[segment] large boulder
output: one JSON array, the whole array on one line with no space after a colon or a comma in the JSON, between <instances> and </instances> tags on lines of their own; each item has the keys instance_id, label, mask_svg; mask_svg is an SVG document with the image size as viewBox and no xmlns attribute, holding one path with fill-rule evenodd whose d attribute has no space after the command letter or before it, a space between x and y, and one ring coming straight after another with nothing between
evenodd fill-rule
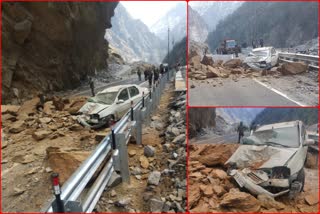
<instances>
[{"instance_id":1,"label":"large boulder","mask_svg":"<svg viewBox=\"0 0 320 214\"><path fill-rule=\"evenodd\" d=\"M214 61L212 57L208 56L205 55L202 60L201 63L202 64L207 65L208 67L208 65L212 66L214 63Z\"/></svg>"},{"instance_id":2,"label":"large boulder","mask_svg":"<svg viewBox=\"0 0 320 214\"><path fill-rule=\"evenodd\" d=\"M208 66L208 69L206 73L207 78L215 78L220 76L220 71L216 68L214 68L210 66Z\"/></svg>"},{"instance_id":3,"label":"large boulder","mask_svg":"<svg viewBox=\"0 0 320 214\"><path fill-rule=\"evenodd\" d=\"M231 192L225 194L222 199L220 203L220 207L224 208L231 211L236 210L236 211L245 212L258 212L261 206L260 202L253 196L250 194L244 192L234 191L229 191Z\"/></svg>"},{"instance_id":4,"label":"large boulder","mask_svg":"<svg viewBox=\"0 0 320 214\"><path fill-rule=\"evenodd\" d=\"M266 209L270 209L274 208L278 210L281 210L285 208L285 205L283 203L275 201L275 199L267 195L260 195L257 197L260 202L261 202L261 206L265 208Z\"/></svg>"},{"instance_id":5,"label":"large boulder","mask_svg":"<svg viewBox=\"0 0 320 214\"><path fill-rule=\"evenodd\" d=\"M189 188L189 199L188 197L189 204L189 208L191 209L197 205L201 197L201 193L199 185L195 184L194 185L190 185Z\"/></svg>"},{"instance_id":6,"label":"large boulder","mask_svg":"<svg viewBox=\"0 0 320 214\"><path fill-rule=\"evenodd\" d=\"M293 75L306 72L308 69L308 65L303 62L287 62L281 65L283 66L280 67L280 71L282 74L283 75Z\"/></svg>"},{"instance_id":7,"label":"large boulder","mask_svg":"<svg viewBox=\"0 0 320 214\"><path fill-rule=\"evenodd\" d=\"M222 65L225 67L230 68L234 68L238 67L242 65L242 60L238 59L231 59L227 61Z\"/></svg>"}]
</instances>

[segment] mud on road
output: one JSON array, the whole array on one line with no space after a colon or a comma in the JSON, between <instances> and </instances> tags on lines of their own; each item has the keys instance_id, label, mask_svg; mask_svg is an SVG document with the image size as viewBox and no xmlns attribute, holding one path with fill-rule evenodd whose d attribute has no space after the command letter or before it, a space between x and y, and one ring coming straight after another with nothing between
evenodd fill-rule
<instances>
[{"instance_id":1,"label":"mud on road","mask_svg":"<svg viewBox=\"0 0 320 214\"><path fill-rule=\"evenodd\" d=\"M252 195L244 190L239 189L235 181L231 177L227 175L224 164L235 151L238 147L238 144L198 145L189 145L190 158L188 166L189 168L189 188L188 195L190 212L318 212L318 193L319 189L318 180L318 165L313 163L312 168L305 168L305 183L304 190L298 196L291 200L285 195L275 199L261 196L257 197Z\"/></svg>"}]
</instances>

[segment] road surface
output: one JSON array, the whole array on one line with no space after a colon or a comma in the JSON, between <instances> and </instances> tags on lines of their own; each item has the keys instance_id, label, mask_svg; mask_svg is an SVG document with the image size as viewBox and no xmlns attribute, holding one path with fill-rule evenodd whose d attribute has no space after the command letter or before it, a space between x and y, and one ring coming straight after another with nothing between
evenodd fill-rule
<instances>
[{"instance_id":1,"label":"road surface","mask_svg":"<svg viewBox=\"0 0 320 214\"><path fill-rule=\"evenodd\" d=\"M192 106L297 106L300 104L283 94L270 89L262 85L258 82L252 79L248 78L239 78L237 82L231 79L223 79L222 84L215 87L211 84L205 83L201 83L194 88L189 88L189 105Z\"/></svg>"},{"instance_id":2,"label":"road surface","mask_svg":"<svg viewBox=\"0 0 320 214\"><path fill-rule=\"evenodd\" d=\"M221 79L222 85L217 83L215 87L213 87L213 83L202 83L198 84L195 88L190 88L191 84L189 84L189 105L192 106L304 106L305 104L301 103L289 96L284 93L273 88L256 79L246 78L238 78L237 82L231 79ZM235 58L234 55L211 55L214 60L221 60L226 61L230 59ZM240 54L239 56L240 60L245 58L245 54Z\"/></svg>"}]
</instances>

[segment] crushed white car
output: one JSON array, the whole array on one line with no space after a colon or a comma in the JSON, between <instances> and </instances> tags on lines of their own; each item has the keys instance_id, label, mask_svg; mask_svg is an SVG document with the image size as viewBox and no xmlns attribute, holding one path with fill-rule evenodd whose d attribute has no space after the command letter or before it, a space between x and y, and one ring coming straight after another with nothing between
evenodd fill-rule
<instances>
[{"instance_id":1,"label":"crushed white car","mask_svg":"<svg viewBox=\"0 0 320 214\"><path fill-rule=\"evenodd\" d=\"M234 154L230 157L226 164L228 168L228 174L233 177L239 186L246 189L250 192L255 195L265 194L270 196L275 197L289 193L289 196L292 197L297 193L302 191L304 186L304 165L306 158L308 145L314 144L314 140L307 139L305 127L301 121L287 122L265 125L258 128L249 136L242 139L241 144Z\"/></svg>"},{"instance_id":2,"label":"crushed white car","mask_svg":"<svg viewBox=\"0 0 320 214\"><path fill-rule=\"evenodd\" d=\"M135 105L145 96L149 93L149 89L144 87L139 86L134 84L129 84L127 85L121 85L108 88L96 94L96 96L89 98L87 102L79 111L78 122L85 126L96 129L106 126L111 126L112 121L116 121L122 118L125 113L127 113L131 106L131 104Z\"/></svg>"},{"instance_id":3,"label":"crushed white car","mask_svg":"<svg viewBox=\"0 0 320 214\"><path fill-rule=\"evenodd\" d=\"M250 67L257 70L265 69L269 69L277 65L278 63L278 59L279 57L277 52L275 48L271 47L264 47L260 48L257 48L252 50L252 52L250 52L248 57L244 60L244 64L245 63Z\"/></svg>"}]
</instances>

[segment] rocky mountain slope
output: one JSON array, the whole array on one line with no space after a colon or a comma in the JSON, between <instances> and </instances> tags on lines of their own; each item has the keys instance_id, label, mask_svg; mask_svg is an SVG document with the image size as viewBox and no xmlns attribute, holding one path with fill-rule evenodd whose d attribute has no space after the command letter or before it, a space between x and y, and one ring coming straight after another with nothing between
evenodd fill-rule
<instances>
[{"instance_id":1,"label":"rocky mountain slope","mask_svg":"<svg viewBox=\"0 0 320 214\"><path fill-rule=\"evenodd\" d=\"M213 31L218 23L226 17L237 9L242 3L242 2L233 1L231 2L222 2L216 1L218 2L213 2L207 1L209 2L204 2L198 1L200 2L190 2L189 4L195 11L196 10L206 23L209 31Z\"/></svg>"},{"instance_id":2,"label":"rocky mountain slope","mask_svg":"<svg viewBox=\"0 0 320 214\"><path fill-rule=\"evenodd\" d=\"M223 39L228 38L237 39L241 45L243 43L251 44L252 39L256 40L263 39L266 46L283 47L287 47L299 45L318 36L318 3L314 2L246 2L239 7L236 11L218 24L215 30L208 35L208 43L211 50L215 49Z\"/></svg>"},{"instance_id":3,"label":"rocky mountain slope","mask_svg":"<svg viewBox=\"0 0 320 214\"><path fill-rule=\"evenodd\" d=\"M113 27L107 30L105 37L110 43L127 62L140 61L140 60L149 62L158 63L162 60L166 52L166 43L161 40L153 33L149 29L142 21L134 19L127 11L124 6L120 3L115 10L115 15L111 21Z\"/></svg>"},{"instance_id":4,"label":"rocky mountain slope","mask_svg":"<svg viewBox=\"0 0 320 214\"><path fill-rule=\"evenodd\" d=\"M186 35L186 27L187 29L186 19L187 15L186 14L186 4L185 2L183 3L179 3L173 8L169 11L152 26L150 27L151 31L155 33L159 38L167 43L168 29L168 25L170 28L170 47L172 47L172 40L174 44L175 44L182 40Z\"/></svg>"},{"instance_id":5,"label":"rocky mountain slope","mask_svg":"<svg viewBox=\"0 0 320 214\"><path fill-rule=\"evenodd\" d=\"M8 2L2 4L2 18L3 22L2 31L3 74L2 99L2 103L7 103L12 101L15 94L19 93L19 97L28 98L29 96L42 91L49 92L66 89L73 88L79 85L81 80L94 73L95 70L104 69L107 67L106 59L107 57L107 42L104 38L105 29L111 27L111 18L114 14L114 10L118 2L109 3L95 2L27 2Z\"/></svg>"},{"instance_id":6,"label":"rocky mountain slope","mask_svg":"<svg viewBox=\"0 0 320 214\"><path fill-rule=\"evenodd\" d=\"M200 15L194 10L189 6L188 9L188 32L188 39L191 40L198 42L202 42L206 41L208 34L208 27L206 23Z\"/></svg>"},{"instance_id":7,"label":"rocky mountain slope","mask_svg":"<svg viewBox=\"0 0 320 214\"><path fill-rule=\"evenodd\" d=\"M256 118L252 121L256 124L268 124L288 121L299 120L303 121L306 125L310 125L318 123L318 113L317 109L309 108L266 108L256 116Z\"/></svg>"},{"instance_id":8,"label":"rocky mountain slope","mask_svg":"<svg viewBox=\"0 0 320 214\"><path fill-rule=\"evenodd\" d=\"M237 123L238 123L241 121L245 123L246 124L250 124L253 119L255 119L256 115L263 111L263 108L217 108L216 112L218 113L216 114L224 118L224 120L230 124Z\"/></svg>"}]
</instances>

